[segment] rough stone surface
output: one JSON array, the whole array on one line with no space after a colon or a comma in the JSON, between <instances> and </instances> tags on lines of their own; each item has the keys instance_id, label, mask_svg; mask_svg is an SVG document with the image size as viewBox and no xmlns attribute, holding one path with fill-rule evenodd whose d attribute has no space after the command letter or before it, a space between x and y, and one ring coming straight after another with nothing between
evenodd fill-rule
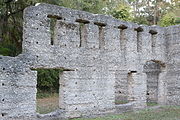
<instances>
[{"instance_id":1,"label":"rough stone surface","mask_svg":"<svg viewBox=\"0 0 180 120\"><path fill-rule=\"evenodd\" d=\"M103 115L101 114L115 113L137 109L141 109L146 107L146 102L156 102L163 105L180 105L180 73L180 26L172 26L165 28L157 26L151 26L139 25L128 22L120 21L105 15L98 15L57 6L44 4L39 5L26 8L24 12L23 53L16 57L10 57L0 56L0 119L6 120L25 119L36 119L36 117L45 119L47 117L72 118L86 116ZM36 94L37 72L32 70L39 68L63 68L64 72L60 76L60 85L59 110L46 115L38 115L36 112ZM129 102L122 105L115 104L115 103ZM55 25L52 24L51 20L56 21Z\"/></svg>"}]
</instances>

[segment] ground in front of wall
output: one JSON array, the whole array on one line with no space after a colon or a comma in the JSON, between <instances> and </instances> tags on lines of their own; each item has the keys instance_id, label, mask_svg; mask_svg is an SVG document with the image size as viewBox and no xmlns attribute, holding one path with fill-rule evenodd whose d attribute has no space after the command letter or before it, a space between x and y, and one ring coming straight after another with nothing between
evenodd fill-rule
<instances>
[{"instance_id":1,"label":"ground in front of wall","mask_svg":"<svg viewBox=\"0 0 180 120\"><path fill-rule=\"evenodd\" d=\"M112 115L104 117L95 118L91 119L83 119L85 118L77 119L72 119L75 120L180 120L180 106L163 106L161 107L160 107L156 109L149 109L143 110L136 112L129 112L118 115Z\"/></svg>"},{"instance_id":2,"label":"ground in front of wall","mask_svg":"<svg viewBox=\"0 0 180 120\"><path fill-rule=\"evenodd\" d=\"M58 93L54 93L52 94L47 94L39 95L37 99L37 112L41 114L44 114L52 112L56 110L57 108L58 110L59 97Z\"/></svg>"},{"instance_id":3,"label":"ground in front of wall","mask_svg":"<svg viewBox=\"0 0 180 120\"><path fill-rule=\"evenodd\" d=\"M104 117L90 118L86 118L72 119L75 120L180 120L180 106L161 106L163 107L158 107L155 109L148 109L142 110L135 112L129 112L118 115L109 115ZM37 99L37 112L41 113L42 114L48 113L53 111L57 109L58 107L58 95L52 95L52 96L39 99Z\"/></svg>"}]
</instances>

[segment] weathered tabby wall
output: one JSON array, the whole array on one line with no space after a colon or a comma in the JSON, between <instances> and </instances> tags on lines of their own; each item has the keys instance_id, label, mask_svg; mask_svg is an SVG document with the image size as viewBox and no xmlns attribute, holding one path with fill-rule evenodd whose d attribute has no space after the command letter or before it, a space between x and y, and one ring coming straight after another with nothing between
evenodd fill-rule
<instances>
[{"instance_id":1,"label":"weathered tabby wall","mask_svg":"<svg viewBox=\"0 0 180 120\"><path fill-rule=\"evenodd\" d=\"M180 105L180 72L180 26L176 25L177 26L172 26L165 28L166 32L165 37L166 35L167 43L167 53L168 57L167 64L167 69L168 67L167 74L166 82L167 90L167 104L174 105L174 104L179 105Z\"/></svg>"},{"instance_id":2,"label":"weathered tabby wall","mask_svg":"<svg viewBox=\"0 0 180 120\"><path fill-rule=\"evenodd\" d=\"M120 21L107 16L94 14L46 4L42 4L27 8L24 12L23 54L13 58L1 56L0 63L0 74L1 78L0 95L2 99L0 103L2 107L0 107L1 118L9 119L12 118L36 116L36 82L37 73L30 69L45 68L64 68L64 71L59 80L60 86L59 111L63 111L58 117L72 118L75 117L88 116L125 111L134 109L145 108L147 100L163 104L179 104L179 90L178 86L179 78L178 67L179 63L178 52L180 49L178 44L180 32L180 26L172 26L168 28L164 28L156 26L151 26L139 25L132 23ZM55 24L51 21L56 21Z\"/></svg>"},{"instance_id":3,"label":"weathered tabby wall","mask_svg":"<svg viewBox=\"0 0 180 120\"><path fill-rule=\"evenodd\" d=\"M20 56L15 58L9 57L0 57L0 119L3 120L7 120L11 118L14 120L15 117L19 118L20 117L34 117L36 113L36 90L37 76L37 72L35 71L31 71L27 65L26 65L27 61L25 59L24 62L26 61L26 63L23 63L22 58L23 60L25 56Z\"/></svg>"}]
</instances>

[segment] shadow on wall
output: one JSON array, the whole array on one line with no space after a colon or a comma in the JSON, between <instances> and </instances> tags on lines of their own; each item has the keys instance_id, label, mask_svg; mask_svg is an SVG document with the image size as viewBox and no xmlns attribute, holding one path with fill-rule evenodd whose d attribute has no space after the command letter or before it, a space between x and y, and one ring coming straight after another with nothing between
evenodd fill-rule
<instances>
[{"instance_id":1,"label":"shadow on wall","mask_svg":"<svg viewBox=\"0 0 180 120\"><path fill-rule=\"evenodd\" d=\"M159 78L159 76L163 69L165 69L166 66L165 63L162 62L157 60L150 60L149 62L148 60L144 66L144 72L146 73L147 77L147 95L146 93L147 97L147 104L152 103L157 104L159 103L158 99L159 93L159 89L163 86L160 86L159 81L160 83Z\"/></svg>"}]
</instances>

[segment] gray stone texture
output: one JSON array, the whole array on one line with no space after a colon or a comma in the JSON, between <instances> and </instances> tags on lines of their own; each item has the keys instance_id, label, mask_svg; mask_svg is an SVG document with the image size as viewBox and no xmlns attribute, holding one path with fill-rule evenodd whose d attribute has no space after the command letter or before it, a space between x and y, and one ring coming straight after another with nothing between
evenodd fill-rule
<instances>
[{"instance_id":1,"label":"gray stone texture","mask_svg":"<svg viewBox=\"0 0 180 120\"><path fill-rule=\"evenodd\" d=\"M8 120L23 119L36 119L36 116L45 117L49 115L38 115L36 112L36 96L37 72L33 69L44 68L54 69L63 68L64 72L60 76L59 84L60 84L59 110L53 114L57 117L66 118L72 118L86 116L91 116L112 113L117 113L137 109L141 109L146 107L146 102L156 102L163 105L180 105L180 55L180 25L165 27L140 25L133 23L121 21L115 19L109 16L92 14L87 12L79 11L53 5L43 4L39 4L41 5L28 7L24 11L23 44L23 53L16 57L10 57L0 56L0 119ZM118 101L128 101L128 104L118 105L114 104ZM51 20L56 21L54 25Z\"/></svg>"}]
</instances>

